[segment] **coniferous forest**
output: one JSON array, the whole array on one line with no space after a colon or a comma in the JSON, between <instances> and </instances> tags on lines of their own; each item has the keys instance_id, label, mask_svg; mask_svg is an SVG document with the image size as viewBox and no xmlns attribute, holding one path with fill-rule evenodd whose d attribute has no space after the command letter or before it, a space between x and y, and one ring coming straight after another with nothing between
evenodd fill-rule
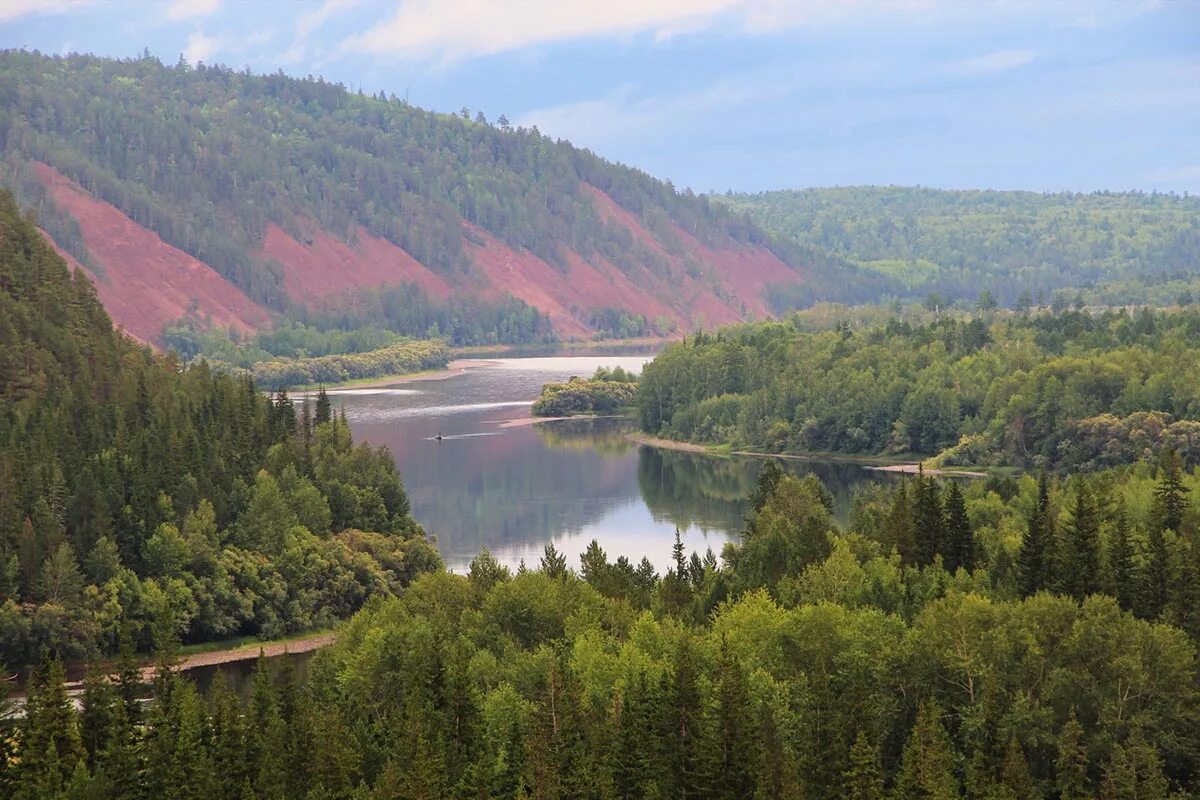
<instances>
[{"instance_id":1,"label":"coniferous forest","mask_svg":"<svg viewBox=\"0 0 1200 800\"><path fill-rule=\"evenodd\" d=\"M439 557L409 514L407 500L390 453L355 444L327 401L298 404L281 393L268 399L251 381L214 373L205 365L182 368L173 356L160 356L115 333L87 278L69 270L5 194L0 200L0 600L0 654L9 665L22 665L52 651L72 661L114 652L125 628L139 649L153 649L156 631L188 642L251 634L275 636L330 623L353 612L369 595L394 591L420 572L438 567Z\"/></svg>"},{"instance_id":2,"label":"coniferous forest","mask_svg":"<svg viewBox=\"0 0 1200 800\"><path fill-rule=\"evenodd\" d=\"M502 118L426 112L391 94L225 66L0 51L0 183L0 312L0 800L1186 800L1200 796L1200 204L1188 194L968 192L870 187L701 196ZM669 561L623 555L573 526L582 554L547 544L536 559L480 551L458 575L416 518L448 492L449 458L414 476L462 438L508 464L530 451L496 432L533 421L495 412L530 401L455 390L367 387L392 396L427 394L427 420L470 409L485 430L422 433L409 462L413 505L390 450L359 441L323 384L447 366L456 346L556 342L564 320L597 340L682 333L672 318L588 295L647 274L679 294L717 287L704 251L724 253L754 308L723 290L703 306L749 323L687 333L634 374L619 366L545 384L529 414L631 416L605 429L609 455L578 427L542 428L532 447L594 448L580 484L612 479L613 491L584 498L605 513L629 511L624 486L639 492L653 524L678 524ZM228 280L265 321L214 323L196 299L151 347L115 328L85 271L104 279L77 219L54 204L47 169ZM412 283L369 283L310 303L286 294L284 265L264 253L276 227L323 270L363 268L331 254L374 237L412 256ZM570 308L536 307L502 292L469 292L475 252L492 246L496 271L516 275L530 253L545 262L532 287L592 261L613 267ZM332 641L302 663L260 654L248 693L218 671L211 683L188 676L184 654L306 634ZM564 508L514 468L522 521L495 523L514 541ZM714 497L740 521L720 549L686 546L696 527L707 538ZM860 474L844 485L792 472L797 461L818 456ZM487 478L466 475L456 501L489 526ZM860 459L913 462L863 480ZM688 456L691 482L676 477L666 462ZM380 411L376 431L401 425Z\"/></svg>"}]
</instances>

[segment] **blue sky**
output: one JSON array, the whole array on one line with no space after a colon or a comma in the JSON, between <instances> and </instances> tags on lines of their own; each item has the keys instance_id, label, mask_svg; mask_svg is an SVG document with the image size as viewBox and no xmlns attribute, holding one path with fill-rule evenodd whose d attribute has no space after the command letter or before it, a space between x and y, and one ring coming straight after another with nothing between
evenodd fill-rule
<instances>
[{"instance_id":1,"label":"blue sky","mask_svg":"<svg viewBox=\"0 0 1200 800\"><path fill-rule=\"evenodd\" d=\"M146 47L166 62L177 59L325 77L365 91L390 91L424 107L451 112L463 107L539 129L697 191L750 190L865 183L1046 190L1135 189L1200 193L1200 0L841 0L185 0L0 0L0 46L132 57Z\"/></svg>"}]
</instances>

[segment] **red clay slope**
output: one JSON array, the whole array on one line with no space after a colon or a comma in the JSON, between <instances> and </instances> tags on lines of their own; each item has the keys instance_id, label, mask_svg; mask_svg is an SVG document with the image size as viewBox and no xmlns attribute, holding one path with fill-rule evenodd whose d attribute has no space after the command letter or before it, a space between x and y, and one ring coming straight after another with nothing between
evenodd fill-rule
<instances>
[{"instance_id":1,"label":"red clay slope","mask_svg":"<svg viewBox=\"0 0 1200 800\"><path fill-rule=\"evenodd\" d=\"M81 187L45 164L35 163L35 168L57 206L74 217L80 225L85 245L103 270L104 276L90 275L97 288L98 295L113 321L144 342L157 340L164 326L181 318L195 301L201 314L210 317L214 324L243 331L265 326L270 320L269 314L207 265L162 241L157 235L135 223L114 207L88 193Z\"/></svg>"},{"instance_id":2,"label":"red clay slope","mask_svg":"<svg viewBox=\"0 0 1200 800\"><path fill-rule=\"evenodd\" d=\"M320 229L315 223L304 222L305 236L312 244L302 243L273 223L267 226L259 256L279 262L283 267L283 289L292 300L308 303L362 289L406 283L417 283L433 297L444 298L449 295L451 288L442 278L428 269L401 248L387 240L375 237L360 227L357 242L353 247Z\"/></svg>"},{"instance_id":3,"label":"red clay slope","mask_svg":"<svg viewBox=\"0 0 1200 800\"><path fill-rule=\"evenodd\" d=\"M676 225L674 231L687 257L703 266L719 288L723 301L711 291L702 291L692 305L693 314L705 313L709 324L724 322L730 312L740 318L742 309L757 316L770 316L770 310L761 293L766 285L774 283L797 284L803 280L799 272L782 261L774 253L760 246L740 245L724 248L713 248L703 243ZM684 270L684 257L670 251L633 215L600 189L585 183L583 189L591 195L602 218L623 225L638 239L670 264L682 283L695 289L695 281Z\"/></svg>"}]
</instances>

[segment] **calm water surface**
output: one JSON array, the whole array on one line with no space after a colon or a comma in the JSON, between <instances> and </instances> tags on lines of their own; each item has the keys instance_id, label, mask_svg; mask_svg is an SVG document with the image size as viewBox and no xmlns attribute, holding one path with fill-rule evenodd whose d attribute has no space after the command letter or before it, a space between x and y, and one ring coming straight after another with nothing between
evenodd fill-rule
<instances>
[{"instance_id":1,"label":"calm water surface","mask_svg":"<svg viewBox=\"0 0 1200 800\"><path fill-rule=\"evenodd\" d=\"M762 462L752 458L723 458L637 446L624 437L635 427L629 420L581 419L525 425L505 424L529 418L529 407L544 383L591 375L599 366L619 366L638 372L651 355L589 356L585 355L460 361L466 372L446 379L414 382L387 388L330 391L334 405L343 407L356 439L387 446L395 457L416 518L435 537L448 568L461 572L484 546L500 561L514 567L522 560L535 568L547 542L552 542L574 562L594 537L612 560L623 554L635 562L646 556L662 571L669 565L675 529L679 529L689 550L719 549L741 529L745 502ZM848 513L850 489L857 483L881 479L859 465L791 462L793 472L816 471L835 494L841 515Z\"/></svg>"}]
</instances>

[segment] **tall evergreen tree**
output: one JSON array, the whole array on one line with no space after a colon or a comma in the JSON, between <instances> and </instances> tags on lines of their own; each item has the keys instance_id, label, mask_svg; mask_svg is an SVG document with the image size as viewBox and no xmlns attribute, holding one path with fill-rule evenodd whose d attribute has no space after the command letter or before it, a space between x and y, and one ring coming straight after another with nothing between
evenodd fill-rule
<instances>
[{"instance_id":1,"label":"tall evergreen tree","mask_svg":"<svg viewBox=\"0 0 1200 800\"><path fill-rule=\"evenodd\" d=\"M1052 544L1054 535L1050 511L1049 490L1047 477L1044 472L1038 479L1038 496L1035 508L1029 518L1018 559L1019 575L1019 589L1022 596L1027 597L1046 588L1051 578L1051 562L1053 555Z\"/></svg>"},{"instance_id":2,"label":"tall evergreen tree","mask_svg":"<svg viewBox=\"0 0 1200 800\"><path fill-rule=\"evenodd\" d=\"M913 506L914 547L914 559L919 566L933 563L935 556L942 552L946 542L945 517L936 481L923 475L917 476Z\"/></svg>"},{"instance_id":3,"label":"tall evergreen tree","mask_svg":"<svg viewBox=\"0 0 1200 800\"><path fill-rule=\"evenodd\" d=\"M1060 576L1060 583L1065 592L1077 599L1081 599L1099 590L1100 582L1100 559L1099 516L1094 497L1086 480L1081 477L1075 479L1070 509L1071 519L1064 529L1060 563L1057 571Z\"/></svg>"},{"instance_id":4,"label":"tall evergreen tree","mask_svg":"<svg viewBox=\"0 0 1200 800\"><path fill-rule=\"evenodd\" d=\"M718 652L716 682L715 736L716 760L711 797L732 800L753 796L754 788L753 755L757 749L754 733L754 723L750 698L743 669L730 649L727 640L723 638Z\"/></svg>"},{"instance_id":5,"label":"tall evergreen tree","mask_svg":"<svg viewBox=\"0 0 1200 800\"><path fill-rule=\"evenodd\" d=\"M880 770L878 749L871 743L864 730L859 730L850 753L849 765L842 781L842 796L848 800L884 800L884 786Z\"/></svg>"},{"instance_id":6,"label":"tall evergreen tree","mask_svg":"<svg viewBox=\"0 0 1200 800\"><path fill-rule=\"evenodd\" d=\"M961 567L969 572L974 569L976 548L974 534L967 512L965 500L962 491L957 482L950 481L946 494L945 508L946 512L946 542L943 548L944 565L948 571L953 572Z\"/></svg>"},{"instance_id":7,"label":"tall evergreen tree","mask_svg":"<svg viewBox=\"0 0 1200 800\"><path fill-rule=\"evenodd\" d=\"M1135 563L1135 551L1125 506L1122 501L1117 507L1115 513L1115 522L1109 539L1107 551L1109 570L1112 576L1116 598L1122 609L1129 611L1134 609L1137 604L1137 577Z\"/></svg>"},{"instance_id":8,"label":"tall evergreen tree","mask_svg":"<svg viewBox=\"0 0 1200 800\"><path fill-rule=\"evenodd\" d=\"M689 800L710 796L712 777L708 770L707 755L709 751L706 739L706 721L699 683L699 665L690 638L686 635L681 638L676 650L673 667L664 696L663 739L665 750L666 782L669 794L681 800Z\"/></svg>"},{"instance_id":9,"label":"tall evergreen tree","mask_svg":"<svg viewBox=\"0 0 1200 800\"><path fill-rule=\"evenodd\" d=\"M896 780L894 800L957 800L960 794L954 768L954 750L940 719L940 711L934 703L923 703L919 708L916 720L904 749L901 769Z\"/></svg>"},{"instance_id":10,"label":"tall evergreen tree","mask_svg":"<svg viewBox=\"0 0 1200 800\"><path fill-rule=\"evenodd\" d=\"M1085 732L1076 717L1075 711L1073 708L1058 737L1057 756L1055 763L1055 783L1058 793L1059 800L1088 800L1093 797L1088 778L1088 758L1083 740Z\"/></svg>"},{"instance_id":11,"label":"tall evergreen tree","mask_svg":"<svg viewBox=\"0 0 1200 800\"><path fill-rule=\"evenodd\" d=\"M1167 449L1160 454L1160 468L1161 476L1154 493L1155 501L1152 514L1156 527L1182 533L1184 516L1189 507L1186 489L1182 482L1180 459L1174 451Z\"/></svg>"}]
</instances>

